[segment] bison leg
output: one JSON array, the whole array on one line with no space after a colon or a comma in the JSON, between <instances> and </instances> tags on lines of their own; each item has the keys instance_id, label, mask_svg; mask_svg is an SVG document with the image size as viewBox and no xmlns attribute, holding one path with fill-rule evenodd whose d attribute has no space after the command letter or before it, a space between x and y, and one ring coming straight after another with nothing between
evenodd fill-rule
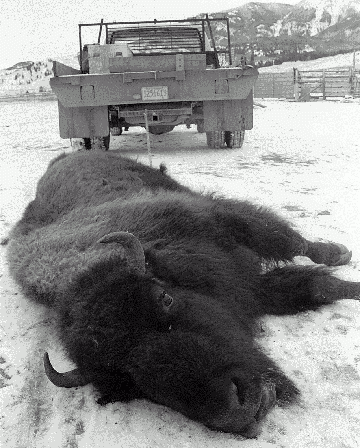
<instances>
[{"instance_id":1,"label":"bison leg","mask_svg":"<svg viewBox=\"0 0 360 448\"><path fill-rule=\"evenodd\" d=\"M239 244L245 245L254 251L261 257L268 260L279 261L290 261L296 256L303 255L307 256L316 263L323 264L330 266L336 266L348 263L351 258L351 252L343 245L332 243L312 243L304 238L286 221L271 211L247 202L240 202L228 200L218 200L215 209L215 214L218 225L221 229L220 237L226 240L226 235L230 235Z\"/></svg>"},{"instance_id":2,"label":"bison leg","mask_svg":"<svg viewBox=\"0 0 360 448\"><path fill-rule=\"evenodd\" d=\"M330 270L324 267L312 266L287 266L283 268L278 268L261 276L261 292L260 297L263 303L263 309L264 313L278 314L291 314L308 310L315 310L325 304L330 304L339 300L348 299L360 299L360 282L350 282L339 279L332 275Z\"/></svg>"}]
</instances>

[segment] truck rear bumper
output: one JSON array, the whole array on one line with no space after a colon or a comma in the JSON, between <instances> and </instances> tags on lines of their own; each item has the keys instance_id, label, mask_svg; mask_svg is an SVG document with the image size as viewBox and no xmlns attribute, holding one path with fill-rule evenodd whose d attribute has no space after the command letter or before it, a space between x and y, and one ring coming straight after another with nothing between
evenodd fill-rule
<instances>
[{"instance_id":1,"label":"truck rear bumper","mask_svg":"<svg viewBox=\"0 0 360 448\"><path fill-rule=\"evenodd\" d=\"M159 72L155 71L131 73L89 74L80 74L55 77L50 80L51 87L61 104L65 107L88 107L124 104L137 104L152 101L149 97L144 98L144 94L153 88L163 89L162 97L157 95L154 99L157 103L171 101L204 101L239 100L247 98L256 81L258 74L257 69L249 68L208 69L201 71L187 71Z\"/></svg>"}]
</instances>

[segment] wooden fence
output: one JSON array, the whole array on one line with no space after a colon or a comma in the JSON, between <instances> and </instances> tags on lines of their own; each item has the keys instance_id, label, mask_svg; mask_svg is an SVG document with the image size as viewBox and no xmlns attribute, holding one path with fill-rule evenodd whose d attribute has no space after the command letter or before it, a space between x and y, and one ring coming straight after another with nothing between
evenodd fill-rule
<instances>
[{"instance_id":1,"label":"wooden fence","mask_svg":"<svg viewBox=\"0 0 360 448\"><path fill-rule=\"evenodd\" d=\"M311 70L301 70L295 69L291 72L281 73L260 73L254 89L254 98L284 98L293 99L296 101L307 101L313 98L343 97L347 96L360 97L360 71L356 70L352 67L338 67L338 68Z\"/></svg>"},{"instance_id":2,"label":"wooden fence","mask_svg":"<svg viewBox=\"0 0 360 448\"><path fill-rule=\"evenodd\" d=\"M293 72L285 72L283 73L260 73L255 85L254 90L254 98L294 98L294 88L295 90L294 76Z\"/></svg>"}]
</instances>

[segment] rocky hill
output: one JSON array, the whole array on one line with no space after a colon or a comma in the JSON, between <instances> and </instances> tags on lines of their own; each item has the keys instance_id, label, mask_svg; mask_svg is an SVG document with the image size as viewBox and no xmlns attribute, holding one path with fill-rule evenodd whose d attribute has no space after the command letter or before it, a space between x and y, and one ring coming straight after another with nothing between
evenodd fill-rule
<instances>
[{"instance_id":1,"label":"rocky hill","mask_svg":"<svg viewBox=\"0 0 360 448\"><path fill-rule=\"evenodd\" d=\"M48 94L52 93L49 82L50 78L53 77L53 59L47 59L46 60L34 62L32 61L24 61L2 70L0 70L0 97L7 97L30 94L40 94L38 93ZM77 55L65 57L63 56L54 58L54 59L65 64L75 68L78 67Z\"/></svg>"},{"instance_id":2,"label":"rocky hill","mask_svg":"<svg viewBox=\"0 0 360 448\"><path fill-rule=\"evenodd\" d=\"M53 75L52 64L53 64L51 59L46 59L48 60L36 62L28 61L20 62L12 66L0 71L0 96L25 94L50 92L49 80Z\"/></svg>"},{"instance_id":3,"label":"rocky hill","mask_svg":"<svg viewBox=\"0 0 360 448\"><path fill-rule=\"evenodd\" d=\"M354 49L360 49L360 0L303 0L295 5L291 5L279 3L263 3L251 2L236 8L212 14L209 17L221 17L225 16L230 17L232 42L236 55L245 54L253 58L258 65L270 64L293 60L308 60L325 56L348 52ZM220 45L225 42L225 32L220 26L216 31Z\"/></svg>"},{"instance_id":4,"label":"rocky hill","mask_svg":"<svg viewBox=\"0 0 360 448\"><path fill-rule=\"evenodd\" d=\"M357 20L358 26L360 26L360 4L359 0L303 0L294 6L292 11L283 19L279 32L291 34L297 33L306 36L314 36L326 30L330 33L334 31L337 26L348 28L350 34L351 26L351 21ZM332 31L328 27L333 27Z\"/></svg>"}]
</instances>

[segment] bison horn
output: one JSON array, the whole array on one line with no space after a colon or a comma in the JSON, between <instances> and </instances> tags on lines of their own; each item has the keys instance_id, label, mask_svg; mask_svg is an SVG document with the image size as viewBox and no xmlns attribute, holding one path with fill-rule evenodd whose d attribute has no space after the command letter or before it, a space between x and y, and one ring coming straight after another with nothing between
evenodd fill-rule
<instances>
[{"instance_id":1,"label":"bison horn","mask_svg":"<svg viewBox=\"0 0 360 448\"><path fill-rule=\"evenodd\" d=\"M116 243L120 245L125 251L127 261L131 270L137 271L141 274L145 274L145 257L143 248L138 238L132 234L128 232L121 231L119 232L115 232L105 235L97 241L97 243L108 244L112 243Z\"/></svg>"},{"instance_id":2,"label":"bison horn","mask_svg":"<svg viewBox=\"0 0 360 448\"><path fill-rule=\"evenodd\" d=\"M62 373L57 372L53 367L51 363L47 351L44 355L44 366L46 375L53 384L58 387L72 388L73 387L84 386L91 382L91 379L81 374L78 369L74 369L74 370Z\"/></svg>"}]
</instances>

